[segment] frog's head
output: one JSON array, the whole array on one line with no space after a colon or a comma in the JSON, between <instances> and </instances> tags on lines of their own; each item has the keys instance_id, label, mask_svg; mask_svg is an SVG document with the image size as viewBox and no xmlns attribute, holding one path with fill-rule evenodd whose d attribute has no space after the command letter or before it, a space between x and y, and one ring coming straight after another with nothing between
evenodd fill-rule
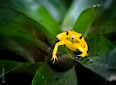
<instances>
[{"instance_id":1,"label":"frog's head","mask_svg":"<svg viewBox=\"0 0 116 85\"><path fill-rule=\"evenodd\" d=\"M76 42L81 42L83 38L81 33L78 33L74 31L70 31L70 30L66 32L67 36L71 41Z\"/></svg>"}]
</instances>

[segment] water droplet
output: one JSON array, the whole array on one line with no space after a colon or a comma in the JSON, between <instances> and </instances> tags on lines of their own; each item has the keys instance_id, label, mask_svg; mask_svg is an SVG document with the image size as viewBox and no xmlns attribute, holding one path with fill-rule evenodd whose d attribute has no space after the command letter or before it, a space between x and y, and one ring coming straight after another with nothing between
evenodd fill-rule
<instances>
[{"instance_id":1,"label":"water droplet","mask_svg":"<svg viewBox=\"0 0 116 85\"><path fill-rule=\"evenodd\" d=\"M42 79L44 79L44 76L42 76Z\"/></svg>"},{"instance_id":2,"label":"water droplet","mask_svg":"<svg viewBox=\"0 0 116 85\"><path fill-rule=\"evenodd\" d=\"M95 4L95 5L92 6L94 7L100 7L100 5L99 4Z\"/></svg>"}]
</instances>

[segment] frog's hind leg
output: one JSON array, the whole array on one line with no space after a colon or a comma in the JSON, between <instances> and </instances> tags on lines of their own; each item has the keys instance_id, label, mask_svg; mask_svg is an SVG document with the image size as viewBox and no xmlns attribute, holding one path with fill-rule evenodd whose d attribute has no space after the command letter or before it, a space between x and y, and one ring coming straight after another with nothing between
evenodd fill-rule
<instances>
[{"instance_id":1,"label":"frog's hind leg","mask_svg":"<svg viewBox=\"0 0 116 85\"><path fill-rule=\"evenodd\" d=\"M79 45L78 50L82 52L83 53L77 56L85 57L87 55L87 51L82 47L80 46Z\"/></svg>"}]
</instances>

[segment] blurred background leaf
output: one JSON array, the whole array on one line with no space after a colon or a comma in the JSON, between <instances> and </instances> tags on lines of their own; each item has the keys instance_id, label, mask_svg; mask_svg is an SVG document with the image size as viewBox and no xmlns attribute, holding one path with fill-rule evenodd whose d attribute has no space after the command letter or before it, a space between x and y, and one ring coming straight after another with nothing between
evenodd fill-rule
<instances>
[{"instance_id":1,"label":"blurred background leaf","mask_svg":"<svg viewBox=\"0 0 116 85\"><path fill-rule=\"evenodd\" d=\"M62 0L35 0L35 2L42 5L42 6L46 8L46 9L51 15L58 23L61 23L64 16L71 2L71 0L66 0L68 1Z\"/></svg>"},{"instance_id":2,"label":"blurred background leaf","mask_svg":"<svg viewBox=\"0 0 116 85\"><path fill-rule=\"evenodd\" d=\"M46 32L45 33L48 38L49 39L51 40L55 38L56 35L60 32L61 32L58 24L50 14L44 7L44 5L43 7L40 3L36 3L38 2L34 0L26 1L28 0L12 0L14 1L10 0L1 0L0 3L1 6L9 7L18 11L24 14L28 17L29 17L35 21L39 23L43 26L44 26L44 29L41 30L47 30L42 32Z\"/></svg>"},{"instance_id":3,"label":"blurred background leaf","mask_svg":"<svg viewBox=\"0 0 116 85\"><path fill-rule=\"evenodd\" d=\"M42 43L48 40L47 39L44 34L41 33L41 29L44 29L44 27L34 21L26 16L10 8L4 7L0 7L0 27L1 25L0 34L0 40L1 38L0 46L1 48L0 49L8 49L9 51L13 51L22 56L26 58L24 59L30 60L28 61L34 62L34 59L32 58L36 57L36 58L40 56L39 53L42 54L42 52L46 53L48 56L50 47L49 46L48 47L49 43ZM34 54L38 54L38 56L36 55Z\"/></svg>"}]
</instances>

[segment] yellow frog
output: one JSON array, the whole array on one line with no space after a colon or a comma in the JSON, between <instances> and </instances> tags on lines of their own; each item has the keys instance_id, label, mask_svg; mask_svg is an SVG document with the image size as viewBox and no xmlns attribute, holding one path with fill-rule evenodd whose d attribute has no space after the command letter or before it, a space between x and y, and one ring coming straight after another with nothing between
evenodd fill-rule
<instances>
[{"instance_id":1,"label":"yellow frog","mask_svg":"<svg viewBox=\"0 0 116 85\"><path fill-rule=\"evenodd\" d=\"M85 57L87 55L88 47L88 46L85 40L84 39L84 38L81 33L78 33L74 31L70 31L69 29L69 31L61 33L56 36L59 41L59 42L56 43L54 49L53 50L52 57L51 61L52 59L54 64L56 59L57 61L58 59L56 53L57 53L58 47L58 46L63 45L64 45L69 49L74 52L77 52L78 50L83 53L76 56L79 57Z\"/></svg>"}]
</instances>

